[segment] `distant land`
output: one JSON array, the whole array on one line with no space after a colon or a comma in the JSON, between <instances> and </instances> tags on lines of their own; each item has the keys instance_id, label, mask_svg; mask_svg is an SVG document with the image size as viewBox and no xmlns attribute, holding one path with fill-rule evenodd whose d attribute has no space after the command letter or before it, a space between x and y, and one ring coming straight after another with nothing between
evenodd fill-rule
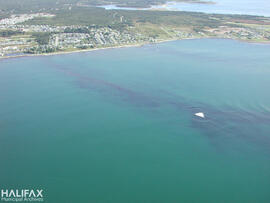
<instances>
[{"instance_id":1,"label":"distant land","mask_svg":"<svg viewBox=\"0 0 270 203\"><path fill-rule=\"evenodd\" d=\"M261 16L210 14L195 12L144 10L108 10L96 7L97 1L89 0L58 0L60 1L48 0L44 1L40 0L0 0L0 57L11 57L28 54L43 54L63 52L81 51L103 48L123 46L131 46L164 41L171 40L202 38L225 38L248 41L249 42L270 43L270 18ZM166 2L161 0L154 0L144 1L116 0L112 3L130 6L147 6L155 4L160 4ZM103 5L110 2L105 0L97 2ZM183 0L186 2L197 2L197 0ZM199 1L202 3L208 3L205 1Z\"/></svg>"},{"instance_id":2,"label":"distant land","mask_svg":"<svg viewBox=\"0 0 270 203\"><path fill-rule=\"evenodd\" d=\"M92 5L116 5L117 7L121 7L146 8L150 8L151 6L158 5L162 5L167 3L168 2L163 0L143 1L131 1L133 2L127 1L118 0L114 1L105 1L107 0L99 2L97 3L99 4L92 3L90 2L87 4ZM173 2L191 3L208 4L214 4L216 3L212 1L196 0L176 0ZM102 2L103 4L100 3Z\"/></svg>"},{"instance_id":3,"label":"distant land","mask_svg":"<svg viewBox=\"0 0 270 203\"><path fill-rule=\"evenodd\" d=\"M164 4L168 1L164 0L112 0L114 1L106 0L99 0L101 1L93 0L57 0L59 1L51 0L45 0L47 1L41 0L0 0L0 13L4 11L13 11L11 12L28 11L49 10L57 8L60 9L67 6L84 5L96 6L103 5L108 5L113 4L119 6L145 8L149 7L153 5L159 5ZM175 0L175 2L196 3L209 4L214 3L213 1L203 0Z\"/></svg>"}]
</instances>

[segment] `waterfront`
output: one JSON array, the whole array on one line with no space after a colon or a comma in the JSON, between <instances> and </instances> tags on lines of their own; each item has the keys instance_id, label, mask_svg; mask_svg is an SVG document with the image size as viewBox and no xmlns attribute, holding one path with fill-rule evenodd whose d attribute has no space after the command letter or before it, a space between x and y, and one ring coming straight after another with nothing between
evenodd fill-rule
<instances>
[{"instance_id":1,"label":"waterfront","mask_svg":"<svg viewBox=\"0 0 270 203\"><path fill-rule=\"evenodd\" d=\"M26 57L2 60L0 70L0 156L2 163L0 170L1 186L6 188L23 187L44 189L44 199L51 202L217 202L221 199L225 202L269 202L270 172L270 104L269 83L270 69L270 46L263 44L251 44L231 40L211 39L177 41L139 47L103 50L65 55ZM195 112L205 112L206 120L193 117Z\"/></svg>"}]
</instances>

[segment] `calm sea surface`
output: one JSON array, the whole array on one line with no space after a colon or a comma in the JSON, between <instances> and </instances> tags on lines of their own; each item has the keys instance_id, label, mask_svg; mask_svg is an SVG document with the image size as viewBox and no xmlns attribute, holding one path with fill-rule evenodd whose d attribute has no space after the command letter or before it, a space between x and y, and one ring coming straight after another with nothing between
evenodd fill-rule
<instances>
[{"instance_id":1,"label":"calm sea surface","mask_svg":"<svg viewBox=\"0 0 270 203\"><path fill-rule=\"evenodd\" d=\"M209 4L189 3L185 3L170 1L167 2L166 6L163 5L159 6L152 6L151 8L141 9L137 9L140 10L163 9L169 10L180 11L186 11L203 12L207 13L228 14L242 14L255 15L270 16L270 1L268 0L214 0L212 1L216 4ZM108 5L104 6L101 6L107 9L118 9L137 10L136 8L132 8L118 7L114 5Z\"/></svg>"},{"instance_id":2,"label":"calm sea surface","mask_svg":"<svg viewBox=\"0 0 270 203\"><path fill-rule=\"evenodd\" d=\"M114 49L64 55L19 58L0 61L0 189L43 189L46 202L55 202L136 203L140 202L153 203L203 202L264 203L270 202L270 45L249 44L230 40L204 39L206 40L185 40L133 48ZM205 112L206 119L201 119L193 115L197 112Z\"/></svg>"}]
</instances>

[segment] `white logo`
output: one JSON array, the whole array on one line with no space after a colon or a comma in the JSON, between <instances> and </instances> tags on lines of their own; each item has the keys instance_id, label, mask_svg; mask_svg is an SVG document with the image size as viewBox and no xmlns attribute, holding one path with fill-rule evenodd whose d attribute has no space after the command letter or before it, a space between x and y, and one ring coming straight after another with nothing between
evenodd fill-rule
<instances>
[{"instance_id":1,"label":"white logo","mask_svg":"<svg viewBox=\"0 0 270 203\"><path fill-rule=\"evenodd\" d=\"M24 189L20 190L16 189L17 190L10 189L12 190L5 190L1 189L1 201L6 201L21 202L25 201L32 202L36 201L41 202L43 201L43 190L38 190L40 189L34 190Z\"/></svg>"}]
</instances>

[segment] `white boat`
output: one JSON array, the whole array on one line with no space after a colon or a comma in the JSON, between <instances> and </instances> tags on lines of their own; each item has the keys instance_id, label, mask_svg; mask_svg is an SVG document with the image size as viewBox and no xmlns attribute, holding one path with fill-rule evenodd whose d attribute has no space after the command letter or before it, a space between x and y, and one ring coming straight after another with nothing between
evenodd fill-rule
<instances>
[{"instance_id":1,"label":"white boat","mask_svg":"<svg viewBox=\"0 0 270 203\"><path fill-rule=\"evenodd\" d=\"M199 113L195 113L194 115L201 118L205 118L205 116L203 112L197 112Z\"/></svg>"}]
</instances>

